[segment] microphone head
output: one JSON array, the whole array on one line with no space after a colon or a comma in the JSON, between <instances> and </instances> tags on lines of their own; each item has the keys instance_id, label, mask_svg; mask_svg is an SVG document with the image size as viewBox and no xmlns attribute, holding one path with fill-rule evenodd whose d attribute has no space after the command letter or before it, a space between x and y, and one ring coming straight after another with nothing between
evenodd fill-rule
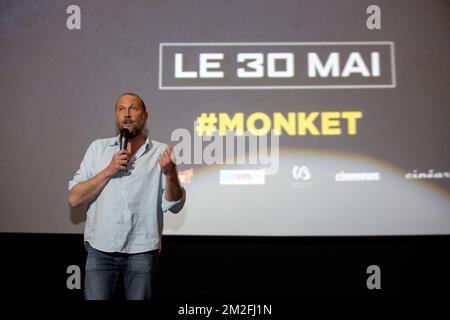
<instances>
[{"instance_id":1,"label":"microphone head","mask_svg":"<svg viewBox=\"0 0 450 320\"><path fill-rule=\"evenodd\" d=\"M121 136L128 138L129 138L130 134L130 133L129 129L125 128L122 128L120 131L120 136L123 137Z\"/></svg>"},{"instance_id":2,"label":"microphone head","mask_svg":"<svg viewBox=\"0 0 450 320\"><path fill-rule=\"evenodd\" d=\"M130 137L130 131L126 128L124 128L120 130L120 139L119 137L120 150L124 150L127 149L128 140Z\"/></svg>"}]
</instances>

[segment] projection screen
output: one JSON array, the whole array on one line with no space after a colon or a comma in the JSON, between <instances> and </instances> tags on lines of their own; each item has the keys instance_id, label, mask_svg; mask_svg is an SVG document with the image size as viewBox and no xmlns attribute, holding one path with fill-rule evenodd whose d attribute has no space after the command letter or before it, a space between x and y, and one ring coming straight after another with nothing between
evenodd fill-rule
<instances>
[{"instance_id":1,"label":"projection screen","mask_svg":"<svg viewBox=\"0 0 450 320\"><path fill-rule=\"evenodd\" d=\"M2 115L2 138L0 232L82 233L86 217L86 208L71 209L67 202L68 185L92 140L117 136L114 120L114 104L119 94L129 91L139 94L145 100L149 112L148 133L151 139L176 146L179 176L187 194L185 208L178 214L165 213L163 233L177 235L304 236L400 235L450 234L450 166L449 139L450 69L449 53L450 7L448 1L287 1L117 1L29 1L1 1L0 8Z\"/></svg>"}]
</instances>

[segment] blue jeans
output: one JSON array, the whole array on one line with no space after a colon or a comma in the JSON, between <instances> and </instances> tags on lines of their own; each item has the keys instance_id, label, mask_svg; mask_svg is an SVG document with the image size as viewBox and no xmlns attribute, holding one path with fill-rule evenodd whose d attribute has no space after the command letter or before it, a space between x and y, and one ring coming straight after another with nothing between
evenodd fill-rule
<instances>
[{"instance_id":1,"label":"blue jeans","mask_svg":"<svg viewBox=\"0 0 450 320\"><path fill-rule=\"evenodd\" d=\"M113 299L121 270L123 275L125 292L125 299L130 300L147 300L151 298L154 281L159 255L159 251L155 250L142 253L132 254L119 253L117 252L112 253L100 251L94 248L88 243L86 243L87 256L85 274L85 287L84 294L86 300L104 300Z\"/></svg>"}]
</instances>

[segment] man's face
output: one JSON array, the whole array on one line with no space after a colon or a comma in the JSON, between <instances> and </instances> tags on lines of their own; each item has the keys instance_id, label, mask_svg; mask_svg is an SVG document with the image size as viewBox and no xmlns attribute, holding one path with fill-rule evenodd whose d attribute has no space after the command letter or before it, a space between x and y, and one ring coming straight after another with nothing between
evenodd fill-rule
<instances>
[{"instance_id":1,"label":"man's face","mask_svg":"<svg viewBox=\"0 0 450 320\"><path fill-rule=\"evenodd\" d=\"M125 95L120 97L116 105L116 125L120 132L120 130L125 128L129 130L132 138L133 138L140 134L144 128L148 117L148 113L144 110L139 98L129 95Z\"/></svg>"}]
</instances>

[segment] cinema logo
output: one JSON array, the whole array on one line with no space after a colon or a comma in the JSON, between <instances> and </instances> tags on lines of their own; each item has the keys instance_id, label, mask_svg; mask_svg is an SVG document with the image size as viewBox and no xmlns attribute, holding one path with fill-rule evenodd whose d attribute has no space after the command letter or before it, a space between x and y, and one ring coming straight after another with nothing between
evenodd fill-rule
<instances>
[{"instance_id":1,"label":"cinema logo","mask_svg":"<svg viewBox=\"0 0 450 320\"><path fill-rule=\"evenodd\" d=\"M371 182L378 181L382 178L380 172L347 172L341 171L335 175L335 181L338 182L355 182L366 181Z\"/></svg>"},{"instance_id":2,"label":"cinema logo","mask_svg":"<svg viewBox=\"0 0 450 320\"><path fill-rule=\"evenodd\" d=\"M159 90L254 89L336 89L367 88L392 88L396 86L394 42L290 42L286 43L160 43L159 62Z\"/></svg>"},{"instance_id":3,"label":"cinema logo","mask_svg":"<svg viewBox=\"0 0 450 320\"><path fill-rule=\"evenodd\" d=\"M257 170L220 170L220 184L223 185L265 185L265 171L259 169Z\"/></svg>"},{"instance_id":4,"label":"cinema logo","mask_svg":"<svg viewBox=\"0 0 450 320\"><path fill-rule=\"evenodd\" d=\"M312 187L312 182L310 182L312 175L308 167L306 166L300 166L294 165L293 169L292 170L292 176L296 181L291 183L291 187L296 188Z\"/></svg>"},{"instance_id":5,"label":"cinema logo","mask_svg":"<svg viewBox=\"0 0 450 320\"><path fill-rule=\"evenodd\" d=\"M408 179L449 179L450 177L450 171L444 172L437 172L433 170L435 169L430 169L426 172L419 172L418 170L414 170L411 172L405 174L405 178Z\"/></svg>"}]
</instances>

